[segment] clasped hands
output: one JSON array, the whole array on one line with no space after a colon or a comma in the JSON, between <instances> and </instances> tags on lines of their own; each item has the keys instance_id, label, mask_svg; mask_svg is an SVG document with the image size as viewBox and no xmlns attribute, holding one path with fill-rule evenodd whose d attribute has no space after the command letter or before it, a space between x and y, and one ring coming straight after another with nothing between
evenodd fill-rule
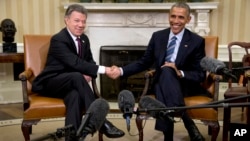
<instances>
[{"instance_id":1,"label":"clasped hands","mask_svg":"<svg viewBox=\"0 0 250 141\"><path fill-rule=\"evenodd\" d=\"M179 69L178 71L178 69L175 64L176 63L170 62L164 62L164 63L161 67L161 68L166 67L170 67L174 69L178 77L182 77L182 75L180 71Z\"/></svg>"},{"instance_id":2,"label":"clasped hands","mask_svg":"<svg viewBox=\"0 0 250 141\"><path fill-rule=\"evenodd\" d=\"M116 79L121 76L121 71L119 67L118 66L114 66L114 65L110 67L105 67L105 73L108 77L112 79Z\"/></svg>"}]
</instances>

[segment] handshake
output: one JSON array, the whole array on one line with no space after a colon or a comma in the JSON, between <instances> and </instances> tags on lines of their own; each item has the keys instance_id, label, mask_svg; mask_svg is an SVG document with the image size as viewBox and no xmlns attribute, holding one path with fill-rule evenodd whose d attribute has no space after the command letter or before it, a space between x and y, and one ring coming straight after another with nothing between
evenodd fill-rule
<instances>
[{"instance_id":1,"label":"handshake","mask_svg":"<svg viewBox=\"0 0 250 141\"><path fill-rule=\"evenodd\" d=\"M118 66L114 66L114 65L110 67L105 67L105 73L108 77L112 79L116 79L121 76L121 71L119 67Z\"/></svg>"}]
</instances>

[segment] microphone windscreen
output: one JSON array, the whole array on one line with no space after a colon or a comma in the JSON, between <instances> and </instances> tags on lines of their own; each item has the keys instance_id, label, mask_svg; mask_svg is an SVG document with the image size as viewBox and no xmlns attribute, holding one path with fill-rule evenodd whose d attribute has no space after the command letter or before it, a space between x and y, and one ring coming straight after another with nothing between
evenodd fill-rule
<instances>
[{"instance_id":1,"label":"microphone windscreen","mask_svg":"<svg viewBox=\"0 0 250 141\"><path fill-rule=\"evenodd\" d=\"M157 100L152 98L153 97L148 96L144 96L140 99L139 103L139 107L143 108L144 109L151 110L161 108L166 108L166 106L161 102ZM147 111L147 113L151 116L156 118L158 116L159 112L155 111Z\"/></svg>"},{"instance_id":2,"label":"microphone windscreen","mask_svg":"<svg viewBox=\"0 0 250 141\"><path fill-rule=\"evenodd\" d=\"M131 91L127 90L123 90L119 93L118 98L118 103L119 109L124 113L125 111L123 110L127 108L131 108L133 109L135 105L135 100L133 95Z\"/></svg>"},{"instance_id":3,"label":"microphone windscreen","mask_svg":"<svg viewBox=\"0 0 250 141\"><path fill-rule=\"evenodd\" d=\"M214 58L208 57L207 56L203 58L202 59L200 63L201 66L204 70L215 73L218 73L219 70L223 68L226 68L226 64L225 66L224 62L218 60Z\"/></svg>"},{"instance_id":4,"label":"microphone windscreen","mask_svg":"<svg viewBox=\"0 0 250 141\"><path fill-rule=\"evenodd\" d=\"M87 113L90 113L91 115L89 122L89 124L93 125L94 126L96 131L100 129L104 122L109 111L109 106L108 102L104 99L103 98L99 98L97 99L91 103L90 107L88 108Z\"/></svg>"}]
</instances>

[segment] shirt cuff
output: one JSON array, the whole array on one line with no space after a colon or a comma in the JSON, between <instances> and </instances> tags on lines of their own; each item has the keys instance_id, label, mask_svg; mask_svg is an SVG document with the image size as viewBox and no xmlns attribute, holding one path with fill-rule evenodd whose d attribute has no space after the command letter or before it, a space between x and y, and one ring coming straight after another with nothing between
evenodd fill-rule
<instances>
[{"instance_id":1,"label":"shirt cuff","mask_svg":"<svg viewBox=\"0 0 250 141\"><path fill-rule=\"evenodd\" d=\"M181 69L180 71L182 75L182 79L184 77L184 73Z\"/></svg>"},{"instance_id":2,"label":"shirt cuff","mask_svg":"<svg viewBox=\"0 0 250 141\"><path fill-rule=\"evenodd\" d=\"M120 66L119 68L121 73L121 76L123 76L123 70Z\"/></svg>"},{"instance_id":3,"label":"shirt cuff","mask_svg":"<svg viewBox=\"0 0 250 141\"><path fill-rule=\"evenodd\" d=\"M101 74L105 74L105 66L99 66L98 68L98 72L97 73Z\"/></svg>"}]
</instances>

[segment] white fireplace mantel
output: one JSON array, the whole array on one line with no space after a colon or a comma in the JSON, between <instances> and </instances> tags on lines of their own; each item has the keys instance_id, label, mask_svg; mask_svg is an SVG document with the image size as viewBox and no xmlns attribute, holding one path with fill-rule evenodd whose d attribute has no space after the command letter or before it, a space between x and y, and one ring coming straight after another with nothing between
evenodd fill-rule
<instances>
[{"instance_id":1,"label":"white fireplace mantel","mask_svg":"<svg viewBox=\"0 0 250 141\"><path fill-rule=\"evenodd\" d=\"M77 3L83 5L89 11L88 22L88 26L117 27L157 27L164 28L169 26L168 19L168 12L173 4L174 3ZM197 3L188 3L192 11L191 16L192 18L189 24L188 23L186 27L202 36L209 35L210 29L210 25L209 21L211 11L218 8L219 2L199 2ZM68 3L63 5L65 10L69 5L74 3Z\"/></svg>"},{"instance_id":2,"label":"white fireplace mantel","mask_svg":"<svg viewBox=\"0 0 250 141\"><path fill-rule=\"evenodd\" d=\"M163 10L165 11L170 10L171 6L175 3L79 3L77 4L81 4L90 11L114 11L112 10L121 11L125 10L127 11L131 11L136 10L141 11L139 10L146 11L159 10ZM188 3L191 9L194 10L208 10L217 9L218 7L219 2L197 2L193 3ZM64 9L68 9L66 8L73 3L68 3L64 4Z\"/></svg>"}]
</instances>

